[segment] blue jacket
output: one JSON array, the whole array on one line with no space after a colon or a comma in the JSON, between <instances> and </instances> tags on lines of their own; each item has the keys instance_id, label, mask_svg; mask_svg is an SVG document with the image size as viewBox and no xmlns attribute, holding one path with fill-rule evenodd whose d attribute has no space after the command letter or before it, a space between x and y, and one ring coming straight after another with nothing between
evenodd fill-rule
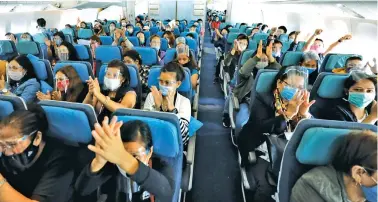
<instances>
[{"instance_id":1,"label":"blue jacket","mask_svg":"<svg viewBox=\"0 0 378 202\"><path fill-rule=\"evenodd\" d=\"M10 91L17 96L23 98L26 103L32 102L36 101L36 94L39 90L40 92L41 87L40 83L36 80L38 79L32 78L34 79L30 79L21 84L17 87L11 89Z\"/></svg>"}]
</instances>

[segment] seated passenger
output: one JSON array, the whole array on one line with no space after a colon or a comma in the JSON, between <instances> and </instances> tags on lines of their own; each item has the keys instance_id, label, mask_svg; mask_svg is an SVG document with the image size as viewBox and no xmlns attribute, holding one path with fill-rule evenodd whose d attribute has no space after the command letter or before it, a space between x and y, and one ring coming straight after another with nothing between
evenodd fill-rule
<instances>
[{"instance_id":1,"label":"seated passenger","mask_svg":"<svg viewBox=\"0 0 378 202\"><path fill-rule=\"evenodd\" d=\"M280 70L281 66L275 59L272 54L272 49L273 43L271 42L269 46L265 49L262 44L262 39L259 44L258 49L251 58L247 60L245 64L240 68L239 72L237 72L239 81L235 87L232 91L235 97L238 99L239 103L249 103L250 92L252 88L255 77L257 76L258 70L263 69L273 69ZM231 126L229 115L229 101L230 97L228 97L225 103L223 114L223 126L227 128Z\"/></svg>"},{"instance_id":2,"label":"seated passenger","mask_svg":"<svg viewBox=\"0 0 378 202\"><path fill-rule=\"evenodd\" d=\"M26 32L22 34L21 34L19 42L26 41L34 41L32 35L30 33Z\"/></svg>"},{"instance_id":3,"label":"seated passenger","mask_svg":"<svg viewBox=\"0 0 378 202\"><path fill-rule=\"evenodd\" d=\"M319 118L323 119L365 123L370 124L375 124L377 121L377 103L375 100L376 98L377 80L376 76L372 76L362 72L354 71L350 75L344 84L345 97L336 105L330 105L325 108L327 109L322 110Z\"/></svg>"},{"instance_id":4,"label":"seated passenger","mask_svg":"<svg viewBox=\"0 0 378 202\"><path fill-rule=\"evenodd\" d=\"M151 91L148 95L143 108L144 110L168 112L176 114L180 119L180 125L183 144L186 145L189 139L189 131L188 129L191 116L191 104L189 99L179 94L177 90L185 78L185 74L184 70L181 65L175 62L170 62L160 69L161 71L159 81L159 87L152 86Z\"/></svg>"},{"instance_id":5,"label":"seated passenger","mask_svg":"<svg viewBox=\"0 0 378 202\"><path fill-rule=\"evenodd\" d=\"M75 188L79 195L83 197L80 201L120 202L129 201L154 201L153 198L159 201L172 201L175 186L174 179L174 170L168 164L153 156L153 141L150 127L143 122L138 120L129 122L122 124L122 122L115 123L116 119L114 117L109 125L108 118L105 118L102 128L96 123L94 135L96 142L95 146L89 144L88 148L96 154L95 158L82 171L75 183ZM110 137L109 141L106 142L102 140ZM132 193L128 190L131 189Z\"/></svg>"},{"instance_id":6,"label":"seated passenger","mask_svg":"<svg viewBox=\"0 0 378 202\"><path fill-rule=\"evenodd\" d=\"M193 25L189 28L189 32L196 32L197 28L197 26Z\"/></svg>"},{"instance_id":7,"label":"seated passenger","mask_svg":"<svg viewBox=\"0 0 378 202\"><path fill-rule=\"evenodd\" d=\"M79 26L78 27L82 29L87 29L87 26L86 22L82 21L81 23L79 19Z\"/></svg>"},{"instance_id":8,"label":"seated passenger","mask_svg":"<svg viewBox=\"0 0 378 202\"><path fill-rule=\"evenodd\" d=\"M72 44L68 42L64 41L63 41L60 46L57 47L57 54L59 61L79 61L78 57L77 59L77 54L76 50Z\"/></svg>"},{"instance_id":9,"label":"seated passenger","mask_svg":"<svg viewBox=\"0 0 378 202\"><path fill-rule=\"evenodd\" d=\"M300 120L310 118L309 109L311 105L315 103L315 100L310 102L309 99L310 94L306 89L308 81L307 82L308 75L306 70L301 67L295 66L290 66L292 67L281 68L276 76L272 85L272 92L260 94L257 94L252 106L250 106L251 110L249 120L243 127L238 138L238 146L242 159L242 167L246 166L249 161L255 162L256 156L250 159L248 157L249 152L253 151L266 140L267 136L263 134L279 134L292 133Z\"/></svg>"},{"instance_id":10,"label":"seated passenger","mask_svg":"<svg viewBox=\"0 0 378 202\"><path fill-rule=\"evenodd\" d=\"M93 80L91 77L87 82L89 90L87 95L83 103L92 105L95 109L98 116L98 120L101 121L103 120L105 116L109 116L119 108L134 108L136 101L136 94L134 90L130 87L130 77L129 72L127 67L124 63L117 59L111 61L108 65L105 75L103 88L101 89L97 78Z\"/></svg>"},{"instance_id":11,"label":"seated passenger","mask_svg":"<svg viewBox=\"0 0 378 202\"><path fill-rule=\"evenodd\" d=\"M94 27L94 29L93 30L95 35L98 36L107 36L107 33L106 35L105 31L100 23L97 23Z\"/></svg>"},{"instance_id":12,"label":"seated passenger","mask_svg":"<svg viewBox=\"0 0 378 202\"><path fill-rule=\"evenodd\" d=\"M128 50L130 51L126 51L123 56L124 60L123 60L125 64L134 64L138 69L140 79L142 87L143 98L147 98L146 97L149 92L148 81L148 79L150 68L147 66L143 66L142 59L141 55L136 51L134 50Z\"/></svg>"},{"instance_id":13,"label":"seated passenger","mask_svg":"<svg viewBox=\"0 0 378 202\"><path fill-rule=\"evenodd\" d=\"M117 46L121 45L123 54L126 51L133 49L134 46L133 45L128 39L125 35L125 31L124 31L121 29L116 29L114 35L114 40L112 44L112 46ZM122 42L124 43L123 45L121 44Z\"/></svg>"},{"instance_id":14,"label":"seated passenger","mask_svg":"<svg viewBox=\"0 0 378 202\"><path fill-rule=\"evenodd\" d=\"M244 34L239 34L237 38L234 42L232 50L226 54L224 61L225 71L228 72L231 79L231 81L234 75L235 69L237 66L242 52L248 48L249 42L248 37Z\"/></svg>"},{"instance_id":15,"label":"seated passenger","mask_svg":"<svg viewBox=\"0 0 378 202\"><path fill-rule=\"evenodd\" d=\"M215 29L219 29L221 22L220 23L219 18L217 15L214 20L211 24L211 28L214 30Z\"/></svg>"},{"instance_id":16,"label":"seated passenger","mask_svg":"<svg viewBox=\"0 0 378 202\"><path fill-rule=\"evenodd\" d=\"M322 39L316 37L322 33L324 31L321 29L316 29L314 33L306 43L303 48L303 52L305 52L309 50L315 51L319 56L320 60L319 61L319 66L320 66L325 56L333 50L336 46L340 44L346 40L350 40L352 37L352 35L348 34L342 37L337 41L333 43L325 50L324 48L324 44Z\"/></svg>"},{"instance_id":17,"label":"seated passenger","mask_svg":"<svg viewBox=\"0 0 378 202\"><path fill-rule=\"evenodd\" d=\"M125 31L127 30L127 26L128 24L126 18L121 18L120 21L121 29Z\"/></svg>"},{"instance_id":18,"label":"seated passenger","mask_svg":"<svg viewBox=\"0 0 378 202\"><path fill-rule=\"evenodd\" d=\"M259 32L259 28L256 27L252 29L251 34L247 37L251 39L252 39L254 35L255 34Z\"/></svg>"},{"instance_id":19,"label":"seated passenger","mask_svg":"<svg viewBox=\"0 0 378 202\"><path fill-rule=\"evenodd\" d=\"M184 67L186 67L190 70L191 74L191 80L192 88L195 89L197 88L199 76L198 70L198 66L195 58L187 45L180 43L176 48L176 61Z\"/></svg>"},{"instance_id":20,"label":"seated passenger","mask_svg":"<svg viewBox=\"0 0 378 202\"><path fill-rule=\"evenodd\" d=\"M131 24L127 24L126 27L126 31L128 36L133 36L134 32L134 26Z\"/></svg>"},{"instance_id":21,"label":"seated passenger","mask_svg":"<svg viewBox=\"0 0 378 202\"><path fill-rule=\"evenodd\" d=\"M4 77L0 78L0 88L5 95L14 95L23 98L26 103L33 102L36 100L36 93L40 90L41 86L36 76L33 65L29 59L26 55L20 55L15 58L9 62L7 69L7 75L9 78L6 82Z\"/></svg>"},{"instance_id":22,"label":"seated passenger","mask_svg":"<svg viewBox=\"0 0 378 202\"><path fill-rule=\"evenodd\" d=\"M9 40L13 41L16 45L17 41L17 39L15 35L12 33L9 32L5 34L6 39Z\"/></svg>"},{"instance_id":23,"label":"seated passenger","mask_svg":"<svg viewBox=\"0 0 378 202\"><path fill-rule=\"evenodd\" d=\"M161 40L159 36L157 35L152 35L150 38L150 44L151 48L155 48L153 49L157 50L158 57L159 63L159 65L164 66L164 59L166 52L160 49L161 45Z\"/></svg>"},{"instance_id":24,"label":"seated passenger","mask_svg":"<svg viewBox=\"0 0 378 202\"><path fill-rule=\"evenodd\" d=\"M281 41L277 40L274 40L272 50L272 55L278 63L279 61L280 63L281 57L283 54L282 49L283 45Z\"/></svg>"},{"instance_id":25,"label":"seated passenger","mask_svg":"<svg viewBox=\"0 0 378 202\"><path fill-rule=\"evenodd\" d=\"M300 61L299 65L307 69L309 76L308 81L311 86L313 85L318 75L319 60L320 60L319 56L316 52L312 51L308 51L303 53L301 61Z\"/></svg>"},{"instance_id":26,"label":"seated passenger","mask_svg":"<svg viewBox=\"0 0 378 202\"><path fill-rule=\"evenodd\" d=\"M55 77L56 89L50 93L49 91L45 94L39 91L38 91L36 95L39 100L51 100L62 101L82 103L87 95L88 91L87 85L84 85L76 71L73 67L69 65L60 69L56 74Z\"/></svg>"},{"instance_id":27,"label":"seated passenger","mask_svg":"<svg viewBox=\"0 0 378 202\"><path fill-rule=\"evenodd\" d=\"M145 35L143 31L139 31L136 35L139 41L139 45L140 47L144 47L146 46L146 42Z\"/></svg>"},{"instance_id":28,"label":"seated passenger","mask_svg":"<svg viewBox=\"0 0 378 202\"><path fill-rule=\"evenodd\" d=\"M335 153L335 157L329 166L317 166L301 176L296 182L291 191L291 196L290 201L295 202L310 201L308 202L327 201L377 201L377 146L377 135L370 131L356 131L344 136L340 137L340 146Z\"/></svg>"},{"instance_id":29,"label":"seated passenger","mask_svg":"<svg viewBox=\"0 0 378 202\"><path fill-rule=\"evenodd\" d=\"M140 30L143 30L143 26L144 26L142 22L136 22L135 26L140 28Z\"/></svg>"},{"instance_id":30,"label":"seated passenger","mask_svg":"<svg viewBox=\"0 0 378 202\"><path fill-rule=\"evenodd\" d=\"M216 47L220 47L223 52L225 51L225 47L227 43L227 38L229 31L228 29L224 28L223 28L220 33L218 29L215 30L214 45Z\"/></svg>"},{"instance_id":31,"label":"seated passenger","mask_svg":"<svg viewBox=\"0 0 378 202\"><path fill-rule=\"evenodd\" d=\"M277 38L282 34L286 34L287 32L287 28L284 26L279 26L277 30L274 34L276 37Z\"/></svg>"},{"instance_id":32,"label":"seated passenger","mask_svg":"<svg viewBox=\"0 0 378 202\"><path fill-rule=\"evenodd\" d=\"M46 135L48 124L46 116L42 108L37 105L29 105L27 110L21 110L15 111L0 121L0 148L2 155L0 159L0 201L5 202L15 201L20 202L32 201L47 202L47 201L66 202L70 200L72 196L73 190L71 186L74 175L72 157L74 155L68 147Z\"/></svg>"},{"instance_id":33,"label":"seated passenger","mask_svg":"<svg viewBox=\"0 0 378 202\"><path fill-rule=\"evenodd\" d=\"M63 32L57 32L53 34L53 39L52 41L48 40L45 40L46 46L47 46L47 50L50 62L53 64L55 64L57 59L58 59L57 56L58 47L62 44L62 42L66 41L65 36Z\"/></svg>"},{"instance_id":34,"label":"seated passenger","mask_svg":"<svg viewBox=\"0 0 378 202\"><path fill-rule=\"evenodd\" d=\"M167 39L168 43L168 47L170 48L174 48L175 46L175 37L173 33L174 32L169 31L165 31L163 35L163 38Z\"/></svg>"},{"instance_id":35,"label":"seated passenger","mask_svg":"<svg viewBox=\"0 0 378 202\"><path fill-rule=\"evenodd\" d=\"M361 57L357 56L352 56L347 59L345 63L345 67L337 68L333 69L332 71L333 73L344 74L350 73L352 71L364 71L365 69L362 64L362 60Z\"/></svg>"},{"instance_id":36,"label":"seated passenger","mask_svg":"<svg viewBox=\"0 0 378 202\"><path fill-rule=\"evenodd\" d=\"M259 30L263 33L267 33L267 32L269 28L269 26L265 24L261 26L261 30Z\"/></svg>"},{"instance_id":37,"label":"seated passenger","mask_svg":"<svg viewBox=\"0 0 378 202\"><path fill-rule=\"evenodd\" d=\"M114 37L114 33L116 29L116 23L112 22L109 24L109 31L108 35L112 37Z\"/></svg>"},{"instance_id":38,"label":"seated passenger","mask_svg":"<svg viewBox=\"0 0 378 202\"><path fill-rule=\"evenodd\" d=\"M300 31L294 31L290 33L289 36L290 47L289 48L287 51L296 51L298 44L298 36L300 33ZM301 49L300 51L302 51Z\"/></svg>"}]
</instances>

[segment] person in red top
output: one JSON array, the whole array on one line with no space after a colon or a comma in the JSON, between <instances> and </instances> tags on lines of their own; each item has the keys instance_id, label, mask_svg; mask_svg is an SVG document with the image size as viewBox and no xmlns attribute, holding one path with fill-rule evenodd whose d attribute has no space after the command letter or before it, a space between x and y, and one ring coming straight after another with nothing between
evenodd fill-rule
<instances>
[{"instance_id":1,"label":"person in red top","mask_svg":"<svg viewBox=\"0 0 378 202\"><path fill-rule=\"evenodd\" d=\"M218 16L214 19L216 20L212 22L211 25L212 29L219 29L221 22L219 21L219 17Z\"/></svg>"}]
</instances>

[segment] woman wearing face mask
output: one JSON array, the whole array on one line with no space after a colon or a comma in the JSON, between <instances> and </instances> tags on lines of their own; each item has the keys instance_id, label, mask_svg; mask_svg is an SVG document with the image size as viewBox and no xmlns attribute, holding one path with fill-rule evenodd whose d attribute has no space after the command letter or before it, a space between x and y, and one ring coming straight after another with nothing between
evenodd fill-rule
<instances>
[{"instance_id":1,"label":"woman wearing face mask","mask_svg":"<svg viewBox=\"0 0 378 202\"><path fill-rule=\"evenodd\" d=\"M8 33L5 34L6 39L9 40L13 41L16 45L17 41L17 39L13 33L8 32Z\"/></svg>"},{"instance_id":2,"label":"woman wearing face mask","mask_svg":"<svg viewBox=\"0 0 378 202\"><path fill-rule=\"evenodd\" d=\"M107 117L101 126L96 124L93 134L97 144L88 146L89 149L95 153L95 158L82 171L75 184L75 188L80 196L82 197L80 201L94 201L113 202L136 201L172 201L174 191L173 168L158 158L152 157L154 148L151 130L148 125L141 121L132 121L122 124L122 122L115 123L117 120L115 116L109 125ZM110 141L102 141L106 139Z\"/></svg>"},{"instance_id":3,"label":"woman wearing face mask","mask_svg":"<svg viewBox=\"0 0 378 202\"><path fill-rule=\"evenodd\" d=\"M12 94L20 97L24 99L27 103L36 101L36 93L40 90L41 86L37 78L35 73L34 68L28 56L24 55L20 55L10 61L7 66L7 81L4 77L0 78L0 89L7 95ZM29 57L34 57L33 55Z\"/></svg>"},{"instance_id":4,"label":"woman wearing face mask","mask_svg":"<svg viewBox=\"0 0 378 202\"><path fill-rule=\"evenodd\" d=\"M232 50L226 54L224 61L225 70L229 73L230 78L232 79L234 75L235 68L238 64L238 62L242 52L248 47L249 43L248 37L244 34L239 34L237 38L234 42Z\"/></svg>"},{"instance_id":5,"label":"woman wearing face mask","mask_svg":"<svg viewBox=\"0 0 378 202\"><path fill-rule=\"evenodd\" d=\"M98 115L98 120L101 121L103 120L105 116L109 116L119 108L134 108L136 101L136 94L134 90L130 87L130 77L129 72L127 67L124 63L119 60L112 60L108 65L105 75L104 80L104 84L101 89L97 77L94 81L91 77L87 82L89 87L89 91L83 103L86 104L91 104L95 109Z\"/></svg>"},{"instance_id":6,"label":"woman wearing face mask","mask_svg":"<svg viewBox=\"0 0 378 202\"><path fill-rule=\"evenodd\" d=\"M76 50L72 44L68 42L64 41L63 41L59 47L57 47L57 54L59 61L79 61L78 57L77 59L77 54Z\"/></svg>"},{"instance_id":7,"label":"woman wearing face mask","mask_svg":"<svg viewBox=\"0 0 378 202\"><path fill-rule=\"evenodd\" d=\"M126 18L122 18L120 21L120 26L121 24L122 29L126 30L127 24L128 24Z\"/></svg>"},{"instance_id":8,"label":"woman wearing face mask","mask_svg":"<svg viewBox=\"0 0 378 202\"><path fill-rule=\"evenodd\" d=\"M307 51L309 52L304 52L303 54L300 62L299 65L305 68L308 72L309 76L308 81L309 79L309 84L311 87L314 83L319 73L318 74L318 70L319 60L320 60L319 56L316 52L312 51Z\"/></svg>"},{"instance_id":9,"label":"woman wearing face mask","mask_svg":"<svg viewBox=\"0 0 378 202\"><path fill-rule=\"evenodd\" d=\"M141 31L136 34L136 35L139 41L140 48L141 47L145 47L146 45L146 40L145 35L143 31Z\"/></svg>"},{"instance_id":10,"label":"woman wearing face mask","mask_svg":"<svg viewBox=\"0 0 378 202\"><path fill-rule=\"evenodd\" d=\"M377 201L377 135L370 131L357 131L340 137L340 145L335 153L335 156L329 166L317 166L301 176L296 182L291 192L291 197L290 201L296 202L305 201L313 202L318 201L341 201L368 202Z\"/></svg>"},{"instance_id":11,"label":"woman wearing face mask","mask_svg":"<svg viewBox=\"0 0 378 202\"><path fill-rule=\"evenodd\" d=\"M174 34L172 33L174 32L169 31L165 31L163 35L163 38L167 39L168 43L168 47L170 48L174 48L175 46L175 39L176 39Z\"/></svg>"},{"instance_id":12,"label":"woman wearing face mask","mask_svg":"<svg viewBox=\"0 0 378 202\"><path fill-rule=\"evenodd\" d=\"M187 45L183 44L179 44L176 48L176 62L189 69L191 73L191 80L192 88L195 89L197 88L198 82L199 77L198 66L195 58Z\"/></svg>"},{"instance_id":13,"label":"woman wearing face mask","mask_svg":"<svg viewBox=\"0 0 378 202\"><path fill-rule=\"evenodd\" d=\"M180 86L185 78L185 74L184 70L179 63L173 61L167 64L163 67L161 69L159 80L159 86L152 86L151 91L148 95L144 104L143 110L154 111L158 111L172 113L176 114L179 118L181 133L184 146L186 146L189 140L189 128L188 130L191 114L191 107L190 100L177 92L177 90Z\"/></svg>"},{"instance_id":14,"label":"woman wearing face mask","mask_svg":"<svg viewBox=\"0 0 378 202\"><path fill-rule=\"evenodd\" d=\"M34 41L33 38L30 33L27 32L23 33L20 37L20 38L19 42L28 41Z\"/></svg>"},{"instance_id":15,"label":"woman wearing face mask","mask_svg":"<svg viewBox=\"0 0 378 202\"><path fill-rule=\"evenodd\" d=\"M115 37L114 36L114 35L116 28L116 24L113 22L111 22L109 26L109 36Z\"/></svg>"},{"instance_id":16,"label":"woman wearing face mask","mask_svg":"<svg viewBox=\"0 0 378 202\"><path fill-rule=\"evenodd\" d=\"M95 25L93 30L96 36L107 36L107 35L102 27L102 25L98 23L98 24Z\"/></svg>"},{"instance_id":17,"label":"woman wearing face mask","mask_svg":"<svg viewBox=\"0 0 378 202\"><path fill-rule=\"evenodd\" d=\"M151 48L155 48L153 49L157 50L158 57L159 61L159 65L164 66L164 59L166 52L161 50L160 48L161 46L161 40L159 36L157 35L153 35L152 37L151 35L150 41L151 39L150 44Z\"/></svg>"},{"instance_id":18,"label":"woman wearing face mask","mask_svg":"<svg viewBox=\"0 0 378 202\"><path fill-rule=\"evenodd\" d=\"M128 39L125 34L125 31L121 29L116 29L116 30L114 34L114 40L112 44L112 46L121 46L122 48L122 52L124 52L133 49L134 46L133 45Z\"/></svg>"},{"instance_id":19,"label":"woman wearing face mask","mask_svg":"<svg viewBox=\"0 0 378 202\"><path fill-rule=\"evenodd\" d=\"M324 49L324 44L322 39L318 38L317 37L324 31L321 29L316 29L314 33L306 43L303 48L303 52L310 51L308 50L314 51L318 54L320 59L319 62L319 66L320 66L325 56L329 53L337 46L343 42L352 38L352 35L348 34L342 37L338 40L330 45L327 49Z\"/></svg>"},{"instance_id":20,"label":"woman wearing face mask","mask_svg":"<svg viewBox=\"0 0 378 202\"><path fill-rule=\"evenodd\" d=\"M135 32L134 27L132 24L127 24L126 28L126 32L127 36L133 36L134 34L134 30Z\"/></svg>"},{"instance_id":21,"label":"woman wearing face mask","mask_svg":"<svg viewBox=\"0 0 378 202\"><path fill-rule=\"evenodd\" d=\"M21 110L15 111L0 121L0 148L2 155L0 159L0 201L15 201L19 202L34 201L46 201L67 202L72 196L73 190L71 186L74 175L72 158L74 154L72 150L58 141L48 137L46 134L49 124L42 108L37 105L27 105L28 110Z\"/></svg>"},{"instance_id":22,"label":"woman wearing face mask","mask_svg":"<svg viewBox=\"0 0 378 202\"><path fill-rule=\"evenodd\" d=\"M66 41L65 38L64 33L62 32L57 32L53 34L53 39L52 41L48 40L46 40L46 44L48 48L47 48L49 59L50 57L50 62L53 64L55 64L57 57L57 47L59 47L62 43Z\"/></svg>"},{"instance_id":23,"label":"woman wearing face mask","mask_svg":"<svg viewBox=\"0 0 378 202\"><path fill-rule=\"evenodd\" d=\"M255 162L257 157L249 158L249 152L254 151L261 144L266 141L266 137L265 133L274 134L287 134L292 133L300 120L310 118L309 110L310 106L314 104L315 100L309 102L309 93L306 88L308 75L306 70L302 67L296 66L290 66L292 67L281 68L276 76L272 85L272 91L268 93L258 93L255 100L250 108L251 110L249 120L243 127L238 138L238 146L242 159L242 167Z\"/></svg>"},{"instance_id":24,"label":"woman wearing face mask","mask_svg":"<svg viewBox=\"0 0 378 202\"><path fill-rule=\"evenodd\" d=\"M260 69L274 69L278 70L281 69L281 66L275 59L272 55L272 41L267 48L263 48L262 39L259 44L258 49L251 58L247 60L245 64L240 68L239 72L237 72L238 76L238 80L237 85L233 88L232 93L233 91L234 96L238 98L239 103L246 102L244 98L250 97L250 93L252 89L253 83L257 74ZM227 98L224 108L223 115L223 126L227 128L231 126L229 115L229 98Z\"/></svg>"},{"instance_id":25,"label":"woman wearing face mask","mask_svg":"<svg viewBox=\"0 0 378 202\"><path fill-rule=\"evenodd\" d=\"M140 30L144 30L143 29L144 26L142 22L137 22L135 25L135 26L140 28Z\"/></svg>"},{"instance_id":26,"label":"woman wearing face mask","mask_svg":"<svg viewBox=\"0 0 378 202\"><path fill-rule=\"evenodd\" d=\"M73 66L67 66L60 69L55 75L55 81L56 89L50 93L49 91L45 94L39 91L38 91L36 95L39 100L51 100L62 101L82 103L87 95L88 91L87 85L84 85L76 71Z\"/></svg>"},{"instance_id":27,"label":"woman wearing face mask","mask_svg":"<svg viewBox=\"0 0 378 202\"><path fill-rule=\"evenodd\" d=\"M375 124L377 121L377 104L376 100L377 79L376 77L362 72L358 72L354 71L350 75L344 84L345 97L341 100L335 105L327 105L326 109L322 109L321 112L322 112L318 118L330 120L336 120L352 122L357 122L371 124Z\"/></svg>"}]
</instances>

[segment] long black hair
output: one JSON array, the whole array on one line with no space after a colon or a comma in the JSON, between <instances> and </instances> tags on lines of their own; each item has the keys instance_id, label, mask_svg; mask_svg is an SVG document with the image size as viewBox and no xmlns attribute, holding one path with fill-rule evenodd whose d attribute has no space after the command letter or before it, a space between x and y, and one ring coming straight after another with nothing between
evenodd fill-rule
<instances>
[{"instance_id":1,"label":"long black hair","mask_svg":"<svg viewBox=\"0 0 378 202\"><path fill-rule=\"evenodd\" d=\"M27 55L19 55L9 61L10 62L14 60L23 68L26 72L25 76L19 81L15 81L11 80L10 83L11 86L15 85L17 83L21 84L30 79L32 79L34 78L38 80L37 76L35 72L34 67L31 62Z\"/></svg>"},{"instance_id":2,"label":"long black hair","mask_svg":"<svg viewBox=\"0 0 378 202\"><path fill-rule=\"evenodd\" d=\"M147 124L139 120L134 120L136 121L130 121L123 124L120 130L121 132L121 136L122 142L138 142L143 143L144 146L146 150L150 149L153 145L152 136L150 128Z\"/></svg>"},{"instance_id":3,"label":"long black hair","mask_svg":"<svg viewBox=\"0 0 378 202\"><path fill-rule=\"evenodd\" d=\"M66 41L63 41L60 46L62 46L62 45L66 47L68 49L69 55L69 60L72 61L76 61L80 60L78 59L76 50L72 44Z\"/></svg>"}]
</instances>

